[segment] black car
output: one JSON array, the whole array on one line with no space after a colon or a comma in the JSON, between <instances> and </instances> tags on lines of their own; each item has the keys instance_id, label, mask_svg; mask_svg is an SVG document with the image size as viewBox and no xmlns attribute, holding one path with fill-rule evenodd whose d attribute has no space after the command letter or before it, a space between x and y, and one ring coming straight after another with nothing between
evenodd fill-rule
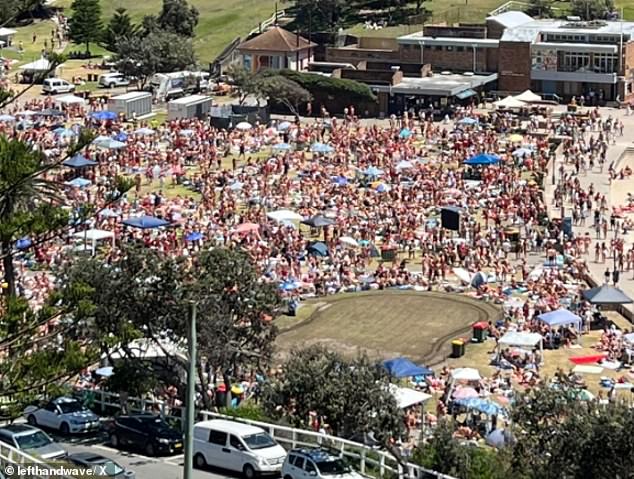
<instances>
[{"instance_id":1,"label":"black car","mask_svg":"<svg viewBox=\"0 0 634 479\"><path fill-rule=\"evenodd\" d=\"M105 477L117 479L134 479L135 475L133 471L125 470L122 466L110 459L104 456L90 452L79 452L81 453L70 454L67 458L70 462L93 471L92 476L101 477Z\"/></svg>"},{"instance_id":2,"label":"black car","mask_svg":"<svg viewBox=\"0 0 634 479\"><path fill-rule=\"evenodd\" d=\"M158 416L150 415L129 415L116 418L110 432L110 442L113 447L117 448L129 446L143 450L149 456L179 453L183 451L183 440L182 433L170 426L165 420Z\"/></svg>"}]
</instances>

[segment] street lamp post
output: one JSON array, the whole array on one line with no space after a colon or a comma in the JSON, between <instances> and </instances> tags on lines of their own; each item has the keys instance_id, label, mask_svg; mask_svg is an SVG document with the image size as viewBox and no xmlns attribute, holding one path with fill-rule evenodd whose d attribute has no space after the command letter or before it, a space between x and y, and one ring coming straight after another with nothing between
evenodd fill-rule
<instances>
[{"instance_id":1,"label":"street lamp post","mask_svg":"<svg viewBox=\"0 0 634 479\"><path fill-rule=\"evenodd\" d=\"M189 335L188 342L189 358L187 384L186 411L186 436L184 462L184 479L192 479L193 463L193 427L195 418L195 414L196 352L196 322L197 304L191 301L189 309Z\"/></svg>"}]
</instances>

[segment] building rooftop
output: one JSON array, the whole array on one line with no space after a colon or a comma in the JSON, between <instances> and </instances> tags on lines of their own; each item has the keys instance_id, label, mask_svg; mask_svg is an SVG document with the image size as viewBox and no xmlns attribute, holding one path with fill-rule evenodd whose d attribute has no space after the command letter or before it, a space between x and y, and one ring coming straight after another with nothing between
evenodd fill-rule
<instances>
[{"instance_id":1,"label":"building rooftop","mask_svg":"<svg viewBox=\"0 0 634 479\"><path fill-rule=\"evenodd\" d=\"M466 90L473 89L491 82L497 80L497 74L487 74L483 75L443 73L421 78L409 77L404 77L399 84L391 86L387 85L371 86L375 91L387 91L392 93L419 94L433 96L454 96Z\"/></svg>"},{"instance_id":2,"label":"building rooftop","mask_svg":"<svg viewBox=\"0 0 634 479\"><path fill-rule=\"evenodd\" d=\"M241 43L238 47L239 51L256 52L282 52L286 53L295 52L299 50L304 50L316 46L316 44L304 38L277 26L275 26L245 42Z\"/></svg>"},{"instance_id":3,"label":"building rooftop","mask_svg":"<svg viewBox=\"0 0 634 479\"><path fill-rule=\"evenodd\" d=\"M397 39L399 44L405 44L426 45L430 46L435 45L448 45L474 47L497 47L500 41L496 39L466 38L458 37L438 37L426 36L421 32L414 33L402 36Z\"/></svg>"},{"instance_id":4,"label":"building rooftop","mask_svg":"<svg viewBox=\"0 0 634 479\"><path fill-rule=\"evenodd\" d=\"M523 12L519 11L509 11L492 16L486 18L487 22L489 19L498 23L506 28L512 28L533 21L533 18Z\"/></svg>"},{"instance_id":5,"label":"building rooftop","mask_svg":"<svg viewBox=\"0 0 634 479\"><path fill-rule=\"evenodd\" d=\"M634 36L634 22L604 21L587 22L549 19L541 19L539 20L534 20L506 29L503 34L501 41L517 42L535 42L540 33L548 33L582 35L591 34L618 35L622 34L630 36Z\"/></svg>"}]
</instances>

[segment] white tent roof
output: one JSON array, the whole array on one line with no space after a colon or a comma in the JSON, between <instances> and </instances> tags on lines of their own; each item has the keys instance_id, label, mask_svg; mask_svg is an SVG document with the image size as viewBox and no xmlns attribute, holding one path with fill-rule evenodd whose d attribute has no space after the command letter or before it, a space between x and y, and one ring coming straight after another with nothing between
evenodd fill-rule
<instances>
[{"instance_id":1,"label":"white tent roof","mask_svg":"<svg viewBox=\"0 0 634 479\"><path fill-rule=\"evenodd\" d=\"M390 384L389 387L391 393L396 400L398 407L402 409L418 404L422 403L432 398L432 396L428 394L410 388L400 387L394 384Z\"/></svg>"},{"instance_id":2,"label":"white tent roof","mask_svg":"<svg viewBox=\"0 0 634 479\"><path fill-rule=\"evenodd\" d=\"M507 97L494 103L495 107L508 108L518 108L525 107L526 103L511 96L507 96Z\"/></svg>"},{"instance_id":3,"label":"white tent roof","mask_svg":"<svg viewBox=\"0 0 634 479\"><path fill-rule=\"evenodd\" d=\"M90 230L74 233L74 237L80 238L84 238L91 241L96 241L113 238L114 237L114 233L110 231L94 229L90 229Z\"/></svg>"},{"instance_id":4,"label":"white tent roof","mask_svg":"<svg viewBox=\"0 0 634 479\"><path fill-rule=\"evenodd\" d=\"M267 217L276 221L280 222L285 220L290 221L300 221L304 218L299 214L290 210L278 210L271 212L267 213Z\"/></svg>"},{"instance_id":5,"label":"white tent roof","mask_svg":"<svg viewBox=\"0 0 634 479\"><path fill-rule=\"evenodd\" d=\"M8 36L16 34L17 32L16 30L4 27L0 28L0 36L5 37L3 36Z\"/></svg>"},{"instance_id":6,"label":"white tent roof","mask_svg":"<svg viewBox=\"0 0 634 479\"><path fill-rule=\"evenodd\" d=\"M453 272L459 279L465 283L469 284L471 281L473 275L463 268L461 268L455 267L457 268L453 268Z\"/></svg>"},{"instance_id":7,"label":"white tent roof","mask_svg":"<svg viewBox=\"0 0 634 479\"><path fill-rule=\"evenodd\" d=\"M529 103L534 102L538 102L542 100L541 96L534 93L530 90L527 90L522 93L518 95L514 96L515 99L523 102L527 102Z\"/></svg>"},{"instance_id":8,"label":"white tent roof","mask_svg":"<svg viewBox=\"0 0 634 479\"><path fill-rule=\"evenodd\" d=\"M133 358L149 360L153 359L166 357L166 351L168 355L175 356L183 360L187 360L187 354L186 349L173 342L168 340L162 341L160 345L154 341L146 338L142 338L134 341L127 345ZM111 357L114 359L120 359L126 357L123 348L112 352Z\"/></svg>"},{"instance_id":9,"label":"white tent roof","mask_svg":"<svg viewBox=\"0 0 634 479\"><path fill-rule=\"evenodd\" d=\"M52 64L45 58L41 58L33 62L20 66L20 69L24 70L33 71L46 71L50 69Z\"/></svg>"},{"instance_id":10,"label":"white tent roof","mask_svg":"<svg viewBox=\"0 0 634 479\"><path fill-rule=\"evenodd\" d=\"M56 102L62 104L86 104L86 100L78 96L74 95L70 94L72 95L66 95L56 98Z\"/></svg>"},{"instance_id":11,"label":"white tent roof","mask_svg":"<svg viewBox=\"0 0 634 479\"><path fill-rule=\"evenodd\" d=\"M499 340L498 344L502 344L523 347L532 347L538 345L543 339L541 335L537 333L519 332L509 332L502 336Z\"/></svg>"},{"instance_id":12,"label":"white tent roof","mask_svg":"<svg viewBox=\"0 0 634 479\"><path fill-rule=\"evenodd\" d=\"M454 380L458 380L475 381L482 379L478 370L473 368L458 368L453 371L452 376Z\"/></svg>"}]
</instances>

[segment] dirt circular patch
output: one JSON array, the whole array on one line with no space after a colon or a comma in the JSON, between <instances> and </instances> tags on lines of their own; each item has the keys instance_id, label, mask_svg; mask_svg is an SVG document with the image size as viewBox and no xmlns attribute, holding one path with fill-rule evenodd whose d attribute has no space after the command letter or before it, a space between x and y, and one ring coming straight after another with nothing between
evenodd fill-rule
<instances>
[{"instance_id":1,"label":"dirt circular patch","mask_svg":"<svg viewBox=\"0 0 634 479\"><path fill-rule=\"evenodd\" d=\"M404 291L400 292L382 292L360 293L323 298L318 301L315 312L308 318L281 331L277 340L278 349L282 355L293 348L318 343L323 344L346 355L354 355L363 349L370 357L380 358L405 356L415 361L432 365L445 359L450 349L450 341L457 337L470 338L471 325L477 321L497 320L501 315L501 310L494 306L462 295L445 293Z\"/></svg>"}]
</instances>

